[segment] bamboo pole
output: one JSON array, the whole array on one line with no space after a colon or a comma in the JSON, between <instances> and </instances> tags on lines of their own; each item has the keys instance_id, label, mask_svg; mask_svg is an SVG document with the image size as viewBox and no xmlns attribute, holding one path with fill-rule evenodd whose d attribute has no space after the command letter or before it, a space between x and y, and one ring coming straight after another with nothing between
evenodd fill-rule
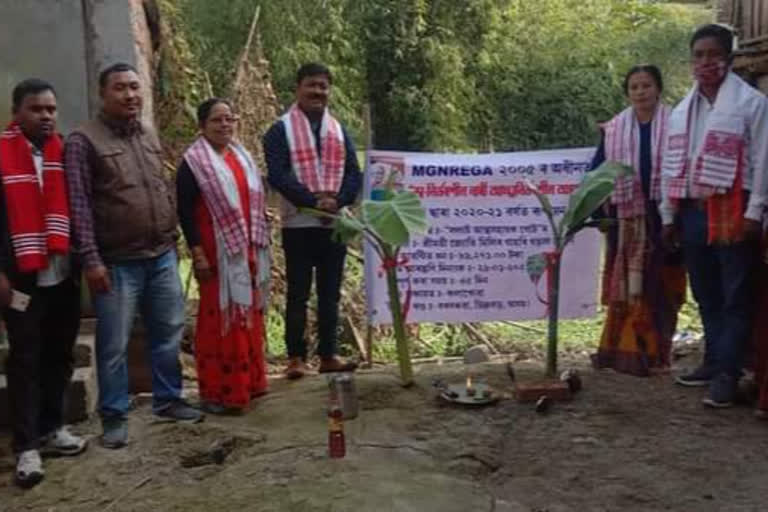
<instances>
[{"instance_id":1,"label":"bamboo pole","mask_svg":"<svg viewBox=\"0 0 768 512\"><path fill-rule=\"evenodd\" d=\"M372 148L373 141L372 130L372 123L370 103L365 103L363 107L363 115L365 146L365 167L364 171L367 173L370 161L370 152ZM367 365L373 366L373 347L374 329L371 323L370 314L366 304L366 321L367 325L365 343L365 358ZM362 255L356 254L360 261L364 263L364 259ZM363 241L363 244L368 243Z\"/></svg>"}]
</instances>

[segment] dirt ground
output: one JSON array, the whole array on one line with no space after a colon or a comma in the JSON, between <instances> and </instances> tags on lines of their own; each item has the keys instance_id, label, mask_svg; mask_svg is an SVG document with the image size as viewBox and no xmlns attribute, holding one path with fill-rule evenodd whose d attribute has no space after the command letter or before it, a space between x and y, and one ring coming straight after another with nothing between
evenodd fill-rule
<instances>
[{"instance_id":1,"label":"dirt ground","mask_svg":"<svg viewBox=\"0 0 768 512\"><path fill-rule=\"evenodd\" d=\"M545 416L508 398L489 408L463 409L440 402L431 384L436 376L448 382L462 382L468 367L461 364L429 364L418 367L417 387L402 390L391 367L357 374L361 411L359 418L346 423L347 458L334 460L327 458L326 382L317 376L294 383L275 378L271 392L244 417L208 417L204 423L190 426L154 422L146 404L130 416L131 445L120 451L106 451L95 441L81 458L47 460L45 482L29 492L12 486L12 460L7 447L7 433L0 434L0 510L7 511L317 511L562 512L655 511L768 511L768 423L755 420L747 407L714 412L699 405L704 391L674 387L669 376L640 379L582 367L585 389L573 402L558 404ZM503 362L478 365L471 370L500 391L512 392ZM96 436L99 426L93 422L76 427L80 432ZM228 455L220 465L211 458L210 446L219 446L218 455ZM538 374L536 369L517 366L519 378Z\"/></svg>"}]
</instances>

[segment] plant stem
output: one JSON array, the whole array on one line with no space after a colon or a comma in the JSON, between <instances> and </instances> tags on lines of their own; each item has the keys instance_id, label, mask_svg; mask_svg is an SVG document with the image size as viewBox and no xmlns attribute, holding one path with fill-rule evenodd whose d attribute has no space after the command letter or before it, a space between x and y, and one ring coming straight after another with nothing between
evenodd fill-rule
<instances>
[{"instance_id":1,"label":"plant stem","mask_svg":"<svg viewBox=\"0 0 768 512\"><path fill-rule=\"evenodd\" d=\"M561 258L561 252L556 252L549 264L551 266L549 270L550 274L549 281L550 286L548 292L549 315L548 332L547 357L547 366L546 371L548 377L553 378L556 376L558 363L558 331L559 309L560 276Z\"/></svg>"},{"instance_id":2,"label":"plant stem","mask_svg":"<svg viewBox=\"0 0 768 512\"><path fill-rule=\"evenodd\" d=\"M402 385L406 387L413 385L413 374L410 356L409 344L405 327L405 319L403 314L397 278L397 266L392 267L387 267L386 274L390 308L392 316L392 321L396 342ZM393 252L385 249L384 253L389 256Z\"/></svg>"}]
</instances>

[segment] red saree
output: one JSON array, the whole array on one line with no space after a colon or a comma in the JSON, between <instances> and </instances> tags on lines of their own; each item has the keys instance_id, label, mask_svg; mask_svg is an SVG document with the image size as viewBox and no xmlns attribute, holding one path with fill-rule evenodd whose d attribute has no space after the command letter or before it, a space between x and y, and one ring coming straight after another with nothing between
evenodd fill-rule
<instances>
[{"instance_id":1,"label":"red saree","mask_svg":"<svg viewBox=\"0 0 768 512\"><path fill-rule=\"evenodd\" d=\"M195 349L200 397L205 402L228 407L245 408L253 398L266 392L268 386L264 350L264 326L262 312L254 306L250 326L242 322L232 322L226 335L222 335L222 316L227 313L221 311L219 305L219 280L215 264L217 257L213 219L202 197L195 206L195 217L199 227L202 247L208 260L213 267L214 277L200 283L200 300L195 341ZM246 175L236 157L230 151L224 159L233 173L237 184L243 212L248 212L249 198ZM256 272L255 253L249 257L252 271ZM254 290L254 304L258 304L258 291ZM250 220L250 215L245 215L246 219Z\"/></svg>"}]
</instances>

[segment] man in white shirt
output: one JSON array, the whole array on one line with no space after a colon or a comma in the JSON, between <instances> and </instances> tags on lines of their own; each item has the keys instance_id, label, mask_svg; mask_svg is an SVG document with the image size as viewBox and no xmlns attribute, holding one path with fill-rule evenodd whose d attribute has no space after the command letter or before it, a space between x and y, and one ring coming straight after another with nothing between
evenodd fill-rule
<instances>
[{"instance_id":1,"label":"man in white shirt","mask_svg":"<svg viewBox=\"0 0 768 512\"><path fill-rule=\"evenodd\" d=\"M63 425L63 398L73 372L73 348L79 327L80 311L79 271L72 263L69 241L69 221L66 182L62 161L63 142L55 130L57 111L55 91L51 85L39 79L28 79L18 84L13 91L13 120L0 136L0 297L0 305L7 329L10 348L7 364L9 399L14 451L17 457L16 483L28 489L43 480L41 454L77 455L86 448L85 440L70 433Z\"/></svg>"},{"instance_id":2,"label":"man in white shirt","mask_svg":"<svg viewBox=\"0 0 768 512\"><path fill-rule=\"evenodd\" d=\"M665 243L670 246L682 243L693 294L698 304L705 332L706 350L703 364L691 373L677 378L676 383L687 386L710 386L710 393L703 403L713 407L727 407L732 405L742 367L753 315L754 293L753 285L758 246L768 190L768 100L731 71L733 36L729 30L719 25L707 25L697 30L691 41L691 57L696 81L690 92L673 111L670 117L662 171L662 201L660 205Z\"/></svg>"}]
</instances>

